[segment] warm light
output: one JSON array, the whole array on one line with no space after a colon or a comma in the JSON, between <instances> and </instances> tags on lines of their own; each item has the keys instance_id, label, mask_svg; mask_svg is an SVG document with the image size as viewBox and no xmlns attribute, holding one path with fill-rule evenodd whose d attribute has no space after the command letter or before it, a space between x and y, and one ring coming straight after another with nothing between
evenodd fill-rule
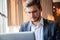
<instances>
[{"instance_id":1,"label":"warm light","mask_svg":"<svg viewBox=\"0 0 60 40\"><path fill-rule=\"evenodd\" d=\"M60 14L60 9L58 8L56 8L56 12L57 14L55 15L59 16Z\"/></svg>"},{"instance_id":2,"label":"warm light","mask_svg":"<svg viewBox=\"0 0 60 40\"><path fill-rule=\"evenodd\" d=\"M54 21L54 16L52 14L48 14L47 17L48 20L50 20Z\"/></svg>"},{"instance_id":3,"label":"warm light","mask_svg":"<svg viewBox=\"0 0 60 40\"><path fill-rule=\"evenodd\" d=\"M52 7L55 8L55 6Z\"/></svg>"},{"instance_id":4,"label":"warm light","mask_svg":"<svg viewBox=\"0 0 60 40\"><path fill-rule=\"evenodd\" d=\"M59 10L60 12L60 9Z\"/></svg>"}]
</instances>

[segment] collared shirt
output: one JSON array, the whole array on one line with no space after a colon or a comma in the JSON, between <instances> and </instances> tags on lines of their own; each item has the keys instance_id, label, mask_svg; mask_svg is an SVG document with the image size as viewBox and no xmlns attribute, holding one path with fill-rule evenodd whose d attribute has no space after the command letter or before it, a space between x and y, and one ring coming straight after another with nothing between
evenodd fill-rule
<instances>
[{"instance_id":1,"label":"collared shirt","mask_svg":"<svg viewBox=\"0 0 60 40\"><path fill-rule=\"evenodd\" d=\"M43 40L43 24L44 26L43 22L43 18L41 18L40 22L36 25L38 26L33 25L31 21L30 20L31 27L31 31L35 33L35 36L36 40Z\"/></svg>"}]
</instances>

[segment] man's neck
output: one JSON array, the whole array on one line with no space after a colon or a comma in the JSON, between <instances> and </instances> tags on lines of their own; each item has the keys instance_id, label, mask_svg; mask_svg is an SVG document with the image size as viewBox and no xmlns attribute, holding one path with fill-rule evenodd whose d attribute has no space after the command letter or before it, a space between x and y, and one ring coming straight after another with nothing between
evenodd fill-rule
<instances>
[{"instance_id":1,"label":"man's neck","mask_svg":"<svg viewBox=\"0 0 60 40\"><path fill-rule=\"evenodd\" d=\"M38 23L41 19L40 17L39 20L35 21L36 22L32 21L32 24L37 25Z\"/></svg>"}]
</instances>

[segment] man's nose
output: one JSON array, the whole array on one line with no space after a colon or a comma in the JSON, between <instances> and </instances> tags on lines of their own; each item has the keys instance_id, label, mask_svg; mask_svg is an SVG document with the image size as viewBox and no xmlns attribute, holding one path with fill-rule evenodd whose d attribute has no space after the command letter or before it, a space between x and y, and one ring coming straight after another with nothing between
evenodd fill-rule
<instances>
[{"instance_id":1,"label":"man's nose","mask_svg":"<svg viewBox=\"0 0 60 40\"><path fill-rule=\"evenodd\" d=\"M34 15L34 13L31 13L31 17L35 16Z\"/></svg>"}]
</instances>

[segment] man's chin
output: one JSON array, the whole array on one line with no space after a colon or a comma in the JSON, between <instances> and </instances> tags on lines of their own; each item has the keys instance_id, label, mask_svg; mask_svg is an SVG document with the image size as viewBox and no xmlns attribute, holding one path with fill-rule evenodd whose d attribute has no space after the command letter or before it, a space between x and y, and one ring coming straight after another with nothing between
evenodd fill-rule
<instances>
[{"instance_id":1,"label":"man's chin","mask_svg":"<svg viewBox=\"0 0 60 40\"><path fill-rule=\"evenodd\" d=\"M31 21L36 22L38 20L33 20Z\"/></svg>"}]
</instances>

